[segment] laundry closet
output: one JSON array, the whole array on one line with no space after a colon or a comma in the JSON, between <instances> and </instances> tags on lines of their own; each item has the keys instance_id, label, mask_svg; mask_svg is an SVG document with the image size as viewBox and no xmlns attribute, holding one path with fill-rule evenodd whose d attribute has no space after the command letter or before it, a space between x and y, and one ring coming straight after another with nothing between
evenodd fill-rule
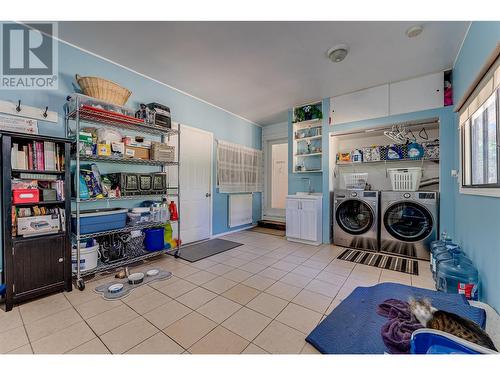
<instances>
[{"instance_id":1,"label":"laundry closet","mask_svg":"<svg viewBox=\"0 0 500 375\"><path fill-rule=\"evenodd\" d=\"M352 249L366 250L392 255L425 260L429 259L429 243L438 237L439 227L439 118L429 118L424 120L390 124L373 128L364 128L353 131L338 131L330 134L329 145L330 156L329 181L331 197L331 236L334 244Z\"/></svg>"}]
</instances>

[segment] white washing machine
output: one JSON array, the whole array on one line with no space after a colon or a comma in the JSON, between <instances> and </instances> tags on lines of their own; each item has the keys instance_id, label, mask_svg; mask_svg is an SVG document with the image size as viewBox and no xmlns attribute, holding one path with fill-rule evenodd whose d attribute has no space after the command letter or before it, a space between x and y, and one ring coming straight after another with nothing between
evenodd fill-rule
<instances>
[{"instance_id":1,"label":"white washing machine","mask_svg":"<svg viewBox=\"0 0 500 375\"><path fill-rule=\"evenodd\" d=\"M379 191L373 191L342 190L334 193L333 222L333 241L335 245L365 250L378 251L379 201Z\"/></svg>"},{"instance_id":2,"label":"white washing machine","mask_svg":"<svg viewBox=\"0 0 500 375\"><path fill-rule=\"evenodd\" d=\"M431 257L429 251L431 242L437 239L439 216L438 218L439 208L438 192L426 192L422 191L412 192L381 192L381 201L380 210L381 214L380 235L380 249L383 253L427 260Z\"/></svg>"}]
</instances>

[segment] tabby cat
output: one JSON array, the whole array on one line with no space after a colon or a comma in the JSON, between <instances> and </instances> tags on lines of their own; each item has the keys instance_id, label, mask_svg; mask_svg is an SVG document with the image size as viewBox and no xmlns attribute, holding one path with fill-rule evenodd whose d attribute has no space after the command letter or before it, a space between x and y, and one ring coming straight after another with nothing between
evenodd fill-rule
<instances>
[{"instance_id":1,"label":"tabby cat","mask_svg":"<svg viewBox=\"0 0 500 375\"><path fill-rule=\"evenodd\" d=\"M485 331L478 325L472 321L452 313L437 309L433 307L429 299L416 300L411 297L409 301L410 311L415 317L424 327L442 331L453 335L487 348L498 352L491 339Z\"/></svg>"}]
</instances>

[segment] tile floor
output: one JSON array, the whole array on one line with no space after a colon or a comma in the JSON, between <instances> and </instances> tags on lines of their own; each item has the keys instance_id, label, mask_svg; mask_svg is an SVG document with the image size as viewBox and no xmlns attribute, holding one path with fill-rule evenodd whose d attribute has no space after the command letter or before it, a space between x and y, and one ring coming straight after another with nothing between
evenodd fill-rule
<instances>
[{"instance_id":1,"label":"tile floor","mask_svg":"<svg viewBox=\"0 0 500 375\"><path fill-rule=\"evenodd\" d=\"M414 276L352 263L335 259L344 248L328 245L316 247L288 242L282 237L247 231L226 235L227 239L240 242L244 245L197 262L191 263L167 256L133 269L138 270L158 266L174 273L170 279L151 283L137 288L123 300L107 301L93 291L96 286L108 281L111 277L88 282L84 291L57 294L16 306L12 312L6 313L0 309L0 353L87 353L91 354L124 353L133 354L178 353L318 353L303 340L313 328L358 286L368 286L383 282L395 282L433 289L433 284L427 262L420 262L420 276Z\"/></svg>"}]
</instances>

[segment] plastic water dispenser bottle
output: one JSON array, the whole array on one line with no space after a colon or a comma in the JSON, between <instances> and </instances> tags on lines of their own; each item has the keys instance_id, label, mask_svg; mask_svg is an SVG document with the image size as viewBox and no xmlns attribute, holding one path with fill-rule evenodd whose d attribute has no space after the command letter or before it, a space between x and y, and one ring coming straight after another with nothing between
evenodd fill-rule
<instances>
[{"instance_id":1,"label":"plastic water dispenser bottle","mask_svg":"<svg viewBox=\"0 0 500 375\"><path fill-rule=\"evenodd\" d=\"M442 292L463 294L467 299L474 300L478 300L479 288L479 278L478 271L476 268L468 258L458 253L453 253L451 259L445 260L439 263L437 277L437 289Z\"/></svg>"},{"instance_id":2,"label":"plastic water dispenser bottle","mask_svg":"<svg viewBox=\"0 0 500 375\"><path fill-rule=\"evenodd\" d=\"M437 274L439 270L439 266L441 262L452 259L455 254L465 258L462 261L472 263L459 246L455 244L451 243L437 249L435 254L434 261L433 279L436 281L436 288L437 286Z\"/></svg>"},{"instance_id":3,"label":"plastic water dispenser bottle","mask_svg":"<svg viewBox=\"0 0 500 375\"><path fill-rule=\"evenodd\" d=\"M441 250L443 246L450 244L452 244L451 238L447 236L447 233L443 231L439 240L433 241L431 242L430 247L430 268L433 273L435 272L434 269L434 265L435 253L436 253Z\"/></svg>"}]
</instances>

